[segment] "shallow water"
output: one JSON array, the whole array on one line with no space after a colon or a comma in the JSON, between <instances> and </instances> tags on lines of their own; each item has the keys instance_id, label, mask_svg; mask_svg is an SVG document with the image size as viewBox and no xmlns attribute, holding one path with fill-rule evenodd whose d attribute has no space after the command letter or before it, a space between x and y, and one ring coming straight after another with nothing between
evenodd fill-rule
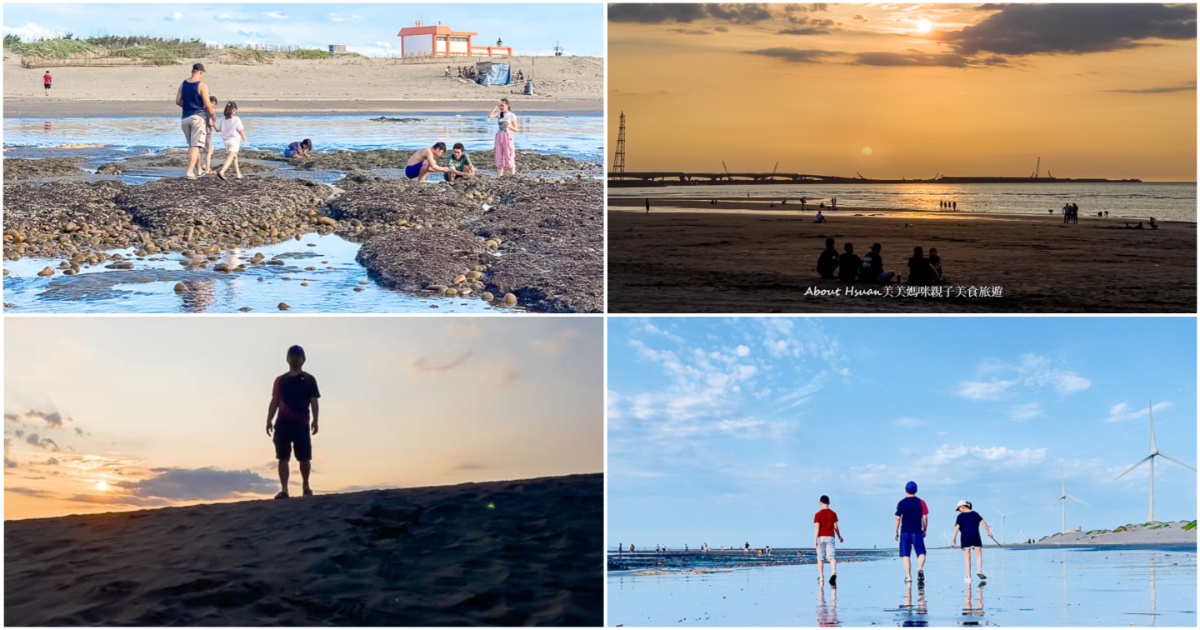
<instances>
[{"instance_id":1,"label":"shallow water","mask_svg":"<svg viewBox=\"0 0 1200 630\"><path fill-rule=\"evenodd\" d=\"M1046 184L915 184L757 185L684 186L615 188L609 190L609 197L649 197L666 200L674 198L735 198L779 201L788 197L787 209L799 210L799 198L805 196L811 204L829 203L834 196L842 208L897 208L939 212L939 200L957 201L959 211L1009 213L1049 214L1050 209L1061 219L1059 211L1066 202L1079 204L1081 217L1094 216L1099 211L1109 211L1111 216L1145 220L1152 215L1160 220L1197 222L1197 191L1195 183L1068 183Z\"/></svg>"},{"instance_id":2,"label":"shallow water","mask_svg":"<svg viewBox=\"0 0 1200 630\"><path fill-rule=\"evenodd\" d=\"M410 122L373 122L369 114L289 115L255 115L249 111L241 114L251 148L282 152L288 143L310 137L318 151L380 149L419 149L439 140L449 143L463 142L469 151L491 150L496 127L483 112L477 115L435 114L393 114L392 118L417 119ZM51 120L28 118L6 118L3 125L5 157L49 157L59 155L103 156L107 162L151 149L184 148L179 119L163 117L117 117L113 118L59 118ZM530 115L520 116L522 131L515 135L517 149L565 156L593 162L602 161L604 119L599 115ZM71 149L47 149L64 145L100 145Z\"/></svg>"},{"instance_id":3,"label":"shallow water","mask_svg":"<svg viewBox=\"0 0 1200 630\"><path fill-rule=\"evenodd\" d=\"M608 572L608 622L609 626L802 626L825 625L866 626L1196 626L1196 550L1012 549L987 548L984 553L985 584L964 582L962 552L958 549L931 549L927 558L925 588L905 584L900 558L839 563L838 589L817 585L815 565L750 568L711 573L672 572L641 575L625 571Z\"/></svg>"},{"instance_id":4,"label":"shallow water","mask_svg":"<svg viewBox=\"0 0 1200 630\"><path fill-rule=\"evenodd\" d=\"M182 268L180 254L153 256L143 260L134 260L134 270L112 270L97 266L82 269L78 275L64 276L57 268L60 259L32 258L3 262L10 275L4 276L4 302L13 305L5 310L11 313L114 313L237 312L247 306L254 312L277 312L280 301L290 305L289 312L386 312L513 313L519 310L493 306L477 298L426 297L385 288L368 279L367 271L354 260L360 245L335 236L310 233L297 240L223 253L221 261L232 263L247 262L258 252L285 260L285 265L248 265L245 273L214 272L210 267L201 270ZM173 286L180 281L192 287L187 293L176 293ZM35 274L48 266L56 269L55 276L40 277ZM132 256L132 249L107 252Z\"/></svg>"}]
</instances>

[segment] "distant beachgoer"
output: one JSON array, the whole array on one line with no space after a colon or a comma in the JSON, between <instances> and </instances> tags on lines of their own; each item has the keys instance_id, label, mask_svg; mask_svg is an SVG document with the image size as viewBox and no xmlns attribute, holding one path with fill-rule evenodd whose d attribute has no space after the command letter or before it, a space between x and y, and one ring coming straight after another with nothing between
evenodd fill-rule
<instances>
[{"instance_id":1,"label":"distant beachgoer","mask_svg":"<svg viewBox=\"0 0 1200 630\"><path fill-rule=\"evenodd\" d=\"M952 201L952 211L957 211L957 203L956 201Z\"/></svg>"},{"instance_id":2,"label":"distant beachgoer","mask_svg":"<svg viewBox=\"0 0 1200 630\"><path fill-rule=\"evenodd\" d=\"M452 75L451 68L448 64L445 69L444 76L446 78L452 78Z\"/></svg>"},{"instance_id":3,"label":"distant beachgoer","mask_svg":"<svg viewBox=\"0 0 1200 630\"><path fill-rule=\"evenodd\" d=\"M979 529L982 524L991 539L992 534L988 525L981 515L972 511L972 503L965 500L960 500L955 508L958 513L951 546L955 546L960 530L962 534L962 544L966 574L963 582L971 583L971 549L975 548L976 562L976 574L981 581L986 580L986 576L983 572L982 549L983 544Z\"/></svg>"},{"instance_id":4,"label":"distant beachgoer","mask_svg":"<svg viewBox=\"0 0 1200 630\"><path fill-rule=\"evenodd\" d=\"M52 77L48 69L43 76L44 90L44 95L49 96L51 92L52 86Z\"/></svg>"},{"instance_id":5,"label":"distant beachgoer","mask_svg":"<svg viewBox=\"0 0 1200 630\"><path fill-rule=\"evenodd\" d=\"M204 82L205 68L200 62L192 65L191 76L182 82L177 91L175 102L182 110L182 120L181 127L188 145L188 164L185 176L189 179L194 179L199 175L200 153L205 144L209 120L216 116L209 99L208 87Z\"/></svg>"},{"instance_id":6,"label":"distant beachgoer","mask_svg":"<svg viewBox=\"0 0 1200 630\"><path fill-rule=\"evenodd\" d=\"M837 197L831 198L831 209L836 211L837 207L837 198L835 198Z\"/></svg>"},{"instance_id":7,"label":"distant beachgoer","mask_svg":"<svg viewBox=\"0 0 1200 630\"><path fill-rule=\"evenodd\" d=\"M806 197L802 196L800 199L802 211L806 209L806 205L807 201Z\"/></svg>"},{"instance_id":8,"label":"distant beachgoer","mask_svg":"<svg viewBox=\"0 0 1200 630\"><path fill-rule=\"evenodd\" d=\"M437 142L431 147L419 149L409 159L405 168L405 176L410 179L416 179L420 182L424 182L429 172L437 172L450 173L453 169L449 167L443 167L438 165L436 160L445 154L446 147L443 142Z\"/></svg>"},{"instance_id":9,"label":"distant beachgoer","mask_svg":"<svg viewBox=\"0 0 1200 630\"><path fill-rule=\"evenodd\" d=\"M862 264L862 259L853 253L853 244L848 242L844 244L844 252L839 259L839 281L847 283L852 283L857 280Z\"/></svg>"},{"instance_id":10,"label":"distant beachgoer","mask_svg":"<svg viewBox=\"0 0 1200 630\"><path fill-rule=\"evenodd\" d=\"M207 121L207 126L205 138L203 171L205 175L211 175L215 173L211 167L211 160L215 147L215 140L217 119L215 115ZM215 113L219 103L217 97L209 95L209 101Z\"/></svg>"},{"instance_id":11,"label":"distant beachgoer","mask_svg":"<svg viewBox=\"0 0 1200 630\"><path fill-rule=\"evenodd\" d=\"M1157 220L1153 217L1152 216L1149 220L1149 222L1150 228L1155 230L1158 229L1158 224Z\"/></svg>"},{"instance_id":12,"label":"distant beachgoer","mask_svg":"<svg viewBox=\"0 0 1200 630\"><path fill-rule=\"evenodd\" d=\"M924 541L924 535L927 528L927 516L923 514L923 502L915 496L918 488L916 482L908 481L905 487L906 497L899 502L895 514L895 539L900 542L900 554L903 559L906 583L911 583L911 562L910 555L915 547L918 560L918 583L924 583L924 577L923 566L925 562L926 552Z\"/></svg>"},{"instance_id":13,"label":"distant beachgoer","mask_svg":"<svg viewBox=\"0 0 1200 630\"><path fill-rule=\"evenodd\" d=\"M834 541L834 535L838 538L839 542L844 542L841 535L836 513L830 509L830 498L826 495L822 495L819 500L820 507L814 516L814 544L816 551L818 570L818 582L824 582L824 562L829 561L831 569L830 586L836 588L837 577Z\"/></svg>"},{"instance_id":14,"label":"distant beachgoer","mask_svg":"<svg viewBox=\"0 0 1200 630\"><path fill-rule=\"evenodd\" d=\"M618 547L618 551L619 555L624 553L624 548L623 543L619 543Z\"/></svg>"},{"instance_id":15,"label":"distant beachgoer","mask_svg":"<svg viewBox=\"0 0 1200 630\"><path fill-rule=\"evenodd\" d=\"M824 202L821 202L819 206L820 209L824 209L826 207Z\"/></svg>"},{"instance_id":16,"label":"distant beachgoer","mask_svg":"<svg viewBox=\"0 0 1200 630\"><path fill-rule=\"evenodd\" d=\"M1070 206L1069 202L1062 207L1063 223L1065 224L1069 223L1069 218Z\"/></svg>"},{"instance_id":17,"label":"distant beachgoer","mask_svg":"<svg viewBox=\"0 0 1200 630\"><path fill-rule=\"evenodd\" d=\"M464 144L460 142L454 144L452 148L452 154L449 160L449 165L452 170L446 174L447 180L452 181L458 177L473 177L475 170L469 156L466 152Z\"/></svg>"},{"instance_id":18,"label":"distant beachgoer","mask_svg":"<svg viewBox=\"0 0 1200 630\"><path fill-rule=\"evenodd\" d=\"M306 138L301 141L291 143L285 148L284 157L290 159L297 157L307 157L310 151L312 151L313 145L312 141Z\"/></svg>"},{"instance_id":19,"label":"distant beachgoer","mask_svg":"<svg viewBox=\"0 0 1200 630\"><path fill-rule=\"evenodd\" d=\"M1109 215L1109 211L1104 211L1104 215L1106 219Z\"/></svg>"},{"instance_id":20,"label":"distant beachgoer","mask_svg":"<svg viewBox=\"0 0 1200 630\"><path fill-rule=\"evenodd\" d=\"M744 549L744 554L748 554L750 550L750 546L748 542L748 540L745 544Z\"/></svg>"},{"instance_id":21,"label":"distant beachgoer","mask_svg":"<svg viewBox=\"0 0 1200 630\"><path fill-rule=\"evenodd\" d=\"M924 257L923 247L917 246L914 250L913 256L908 260L909 274L908 284L911 286L929 286L937 283L938 275L936 270L928 259Z\"/></svg>"},{"instance_id":22,"label":"distant beachgoer","mask_svg":"<svg viewBox=\"0 0 1200 630\"><path fill-rule=\"evenodd\" d=\"M834 239L828 237L825 242L825 248L820 255L817 264L817 270L822 279L835 279L839 261L839 255L835 247Z\"/></svg>"},{"instance_id":23,"label":"distant beachgoer","mask_svg":"<svg viewBox=\"0 0 1200 630\"><path fill-rule=\"evenodd\" d=\"M688 544L686 542L685 544L685 552L686 554L689 550Z\"/></svg>"},{"instance_id":24,"label":"distant beachgoer","mask_svg":"<svg viewBox=\"0 0 1200 630\"><path fill-rule=\"evenodd\" d=\"M826 219L822 212L819 210L817 214L815 215L814 219L814 223L827 223Z\"/></svg>"},{"instance_id":25,"label":"distant beachgoer","mask_svg":"<svg viewBox=\"0 0 1200 630\"><path fill-rule=\"evenodd\" d=\"M515 147L512 134L520 130L518 118L512 113L508 99L502 98L488 115L490 119L497 119L498 130L495 136L494 147L496 166L501 177L506 169L510 169L513 175L516 175L516 168Z\"/></svg>"},{"instance_id":26,"label":"distant beachgoer","mask_svg":"<svg viewBox=\"0 0 1200 630\"><path fill-rule=\"evenodd\" d=\"M881 246L878 242L872 245L871 251L862 258L862 268L859 274L859 280L863 282L874 283L889 283L895 276L895 271L884 271L881 253Z\"/></svg>"},{"instance_id":27,"label":"distant beachgoer","mask_svg":"<svg viewBox=\"0 0 1200 630\"><path fill-rule=\"evenodd\" d=\"M928 262L933 267L936 272L937 280L939 283L943 281L943 273L942 260L939 255L937 248L933 248L931 247L929 251Z\"/></svg>"},{"instance_id":28,"label":"distant beachgoer","mask_svg":"<svg viewBox=\"0 0 1200 630\"><path fill-rule=\"evenodd\" d=\"M651 209L651 205L650 200L651 199L647 198L645 200L645 213L649 213Z\"/></svg>"},{"instance_id":29,"label":"distant beachgoer","mask_svg":"<svg viewBox=\"0 0 1200 630\"><path fill-rule=\"evenodd\" d=\"M242 121L237 115L238 109L236 102L230 101L226 104L223 114L224 118L218 122L217 129L221 136L226 153L225 161L216 175L222 180L226 179L225 174L231 165L234 167L236 179L241 179L240 164L238 156L241 142L248 144Z\"/></svg>"},{"instance_id":30,"label":"distant beachgoer","mask_svg":"<svg viewBox=\"0 0 1200 630\"><path fill-rule=\"evenodd\" d=\"M312 454L311 436L318 433L319 400L320 394L315 377L302 370L305 360L305 352L299 345L289 347L286 355L289 371L275 379L265 430L269 436L274 432L273 437L278 465L278 472L282 490L274 498L279 499L288 499L289 460L294 446L302 478L304 497L313 495L309 482Z\"/></svg>"},{"instance_id":31,"label":"distant beachgoer","mask_svg":"<svg viewBox=\"0 0 1200 630\"><path fill-rule=\"evenodd\" d=\"M632 542L629 547L629 551L631 554L635 552L635 546Z\"/></svg>"}]
</instances>

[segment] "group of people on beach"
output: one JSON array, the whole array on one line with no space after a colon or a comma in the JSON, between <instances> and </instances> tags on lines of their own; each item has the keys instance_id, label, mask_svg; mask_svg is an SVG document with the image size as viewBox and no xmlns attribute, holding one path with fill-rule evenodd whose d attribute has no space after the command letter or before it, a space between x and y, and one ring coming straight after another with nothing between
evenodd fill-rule
<instances>
[{"instance_id":1,"label":"group of people on beach","mask_svg":"<svg viewBox=\"0 0 1200 630\"><path fill-rule=\"evenodd\" d=\"M184 177L191 179L213 174L224 181L228 169L232 166L237 179L242 179L238 155L242 143L248 144L244 125L238 114L237 104L232 101L227 102L220 118L217 114L218 99L210 93L204 79L206 69L202 63L194 63L189 77L182 82L177 90L175 101L182 111L181 127L188 147L188 164ZM443 172L449 182L458 177L473 177L475 168L462 142L454 144L451 156L446 166L439 165L438 160L446 154L445 142L437 142L430 147L423 148L413 153L405 167L405 177L424 182L429 172ZM507 98L501 98L488 114L490 120L495 120L498 127L494 140L495 161L499 175L503 176L506 170L516 176L516 158L513 134L520 131L519 122ZM291 143L284 149L283 156L288 159L308 157L313 149L313 140L306 138ZM225 161L219 171L214 171L211 165L215 134L220 134L226 151Z\"/></svg>"},{"instance_id":2,"label":"group of people on beach","mask_svg":"<svg viewBox=\"0 0 1200 630\"><path fill-rule=\"evenodd\" d=\"M1064 204L1061 211L1063 216L1063 224L1078 224L1079 209L1078 205L1072 202Z\"/></svg>"},{"instance_id":3,"label":"group of people on beach","mask_svg":"<svg viewBox=\"0 0 1200 630\"><path fill-rule=\"evenodd\" d=\"M834 239L828 237L825 242L825 248L818 257L817 270L821 278L831 280L836 279L845 283L876 284L886 284L901 278L895 272L885 269L881 252L881 244L875 242L868 253L861 257L854 253L853 243L846 242L843 246L844 252L839 254L836 249ZM908 261L910 286L931 286L945 282L942 261L936 248L929 248L929 255L925 256L923 248L918 245Z\"/></svg>"},{"instance_id":4,"label":"group of people on beach","mask_svg":"<svg viewBox=\"0 0 1200 630\"><path fill-rule=\"evenodd\" d=\"M939 209L946 210L957 211L957 200L939 200Z\"/></svg>"}]
</instances>

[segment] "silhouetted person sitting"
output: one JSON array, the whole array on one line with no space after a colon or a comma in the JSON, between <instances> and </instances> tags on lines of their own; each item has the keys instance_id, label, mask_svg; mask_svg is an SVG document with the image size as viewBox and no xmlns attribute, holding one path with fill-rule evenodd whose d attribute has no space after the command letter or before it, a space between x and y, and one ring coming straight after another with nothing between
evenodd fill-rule
<instances>
[{"instance_id":1,"label":"silhouetted person sitting","mask_svg":"<svg viewBox=\"0 0 1200 630\"><path fill-rule=\"evenodd\" d=\"M853 253L853 244L848 242L844 244L844 252L839 259L839 273L838 277L841 282L851 283L856 281L858 277L858 272L862 265L862 259Z\"/></svg>"},{"instance_id":2,"label":"silhouetted person sitting","mask_svg":"<svg viewBox=\"0 0 1200 630\"><path fill-rule=\"evenodd\" d=\"M911 286L929 286L937 283L937 273L935 269L924 256L923 248L917 245L914 249L913 256L908 260L909 276L908 284Z\"/></svg>"},{"instance_id":3,"label":"silhouetted person sitting","mask_svg":"<svg viewBox=\"0 0 1200 630\"><path fill-rule=\"evenodd\" d=\"M1155 218L1151 217L1149 221L1150 228L1155 230L1158 229L1158 223Z\"/></svg>"},{"instance_id":4,"label":"silhouetted person sitting","mask_svg":"<svg viewBox=\"0 0 1200 630\"><path fill-rule=\"evenodd\" d=\"M278 464L278 472L282 490L274 497L279 500L288 498L289 463L293 446L302 476L304 497L313 495L309 482L312 454L311 437L318 433L319 399L320 395L315 377L301 370L305 362L305 351L297 344L288 349L286 355L289 371L275 379L266 425L266 433L273 436ZM310 406L311 410L311 435L310 431Z\"/></svg>"},{"instance_id":5,"label":"silhouetted person sitting","mask_svg":"<svg viewBox=\"0 0 1200 630\"><path fill-rule=\"evenodd\" d=\"M817 213L814 218L814 223L827 223L827 219L820 210Z\"/></svg>"},{"instance_id":6,"label":"silhouetted person sitting","mask_svg":"<svg viewBox=\"0 0 1200 630\"><path fill-rule=\"evenodd\" d=\"M938 282L940 283L945 281L943 273L942 259L938 256L937 248L930 247L928 259L929 263L935 270Z\"/></svg>"},{"instance_id":7,"label":"silhouetted person sitting","mask_svg":"<svg viewBox=\"0 0 1200 630\"><path fill-rule=\"evenodd\" d=\"M836 271L838 267L840 257L835 248L834 238L827 238L825 242L825 248L820 255L817 264L817 268L818 272L823 279L837 279Z\"/></svg>"},{"instance_id":8,"label":"silhouetted person sitting","mask_svg":"<svg viewBox=\"0 0 1200 630\"><path fill-rule=\"evenodd\" d=\"M889 283L895 276L895 271L884 271L881 253L881 244L875 243L869 253L862 258L862 268L859 273L859 281L869 283Z\"/></svg>"}]
</instances>

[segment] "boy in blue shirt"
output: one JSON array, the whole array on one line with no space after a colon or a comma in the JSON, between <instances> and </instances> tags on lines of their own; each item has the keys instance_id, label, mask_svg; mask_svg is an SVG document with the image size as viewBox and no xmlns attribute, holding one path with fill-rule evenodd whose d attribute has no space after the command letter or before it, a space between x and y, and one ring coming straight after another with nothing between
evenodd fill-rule
<instances>
[{"instance_id":1,"label":"boy in blue shirt","mask_svg":"<svg viewBox=\"0 0 1200 630\"><path fill-rule=\"evenodd\" d=\"M910 481L905 485L906 497L899 502L895 514L895 539L900 542L900 554L903 559L906 583L911 583L911 552L915 546L918 560L918 584L923 586L924 578L923 567L926 555L924 537L927 526L927 517L924 512L923 502L915 496L918 488L916 482Z\"/></svg>"}]
</instances>

